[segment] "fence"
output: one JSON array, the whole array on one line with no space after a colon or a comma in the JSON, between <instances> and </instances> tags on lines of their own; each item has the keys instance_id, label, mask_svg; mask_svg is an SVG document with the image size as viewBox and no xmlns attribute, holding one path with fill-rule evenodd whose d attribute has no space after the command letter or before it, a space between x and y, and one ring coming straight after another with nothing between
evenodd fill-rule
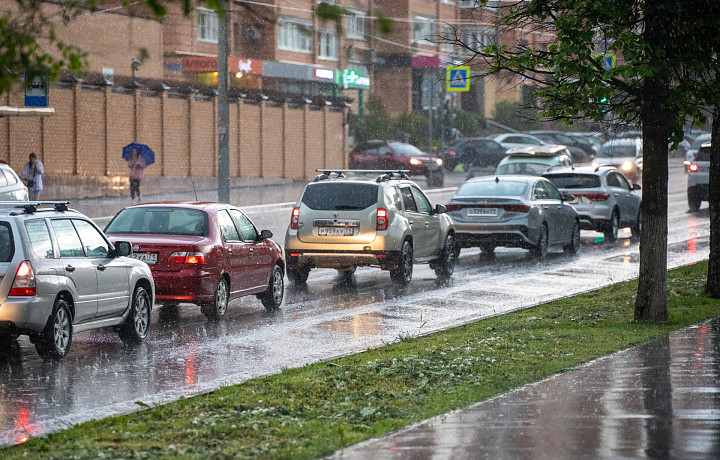
<instances>
[{"instance_id":1,"label":"fence","mask_svg":"<svg viewBox=\"0 0 720 460\"><path fill-rule=\"evenodd\" d=\"M122 146L134 141L147 144L156 152L156 164L146 169L146 175L173 177L211 177L217 175L217 98L197 93L184 94L161 90L155 91L97 86L76 83L55 85L50 90L50 106L55 108L55 115L47 118L0 118L0 159L4 159L17 171L21 171L30 152L35 152L43 163L47 174L54 176L69 176L78 182L111 183L127 176L127 164L121 157ZM339 107L239 98L230 102L230 177L306 179L315 176L315 168L342 168L347 166L345 110ZM19 91L3 96L6 106L23 106L23 93Z\"/></svg>"}]
</instances>

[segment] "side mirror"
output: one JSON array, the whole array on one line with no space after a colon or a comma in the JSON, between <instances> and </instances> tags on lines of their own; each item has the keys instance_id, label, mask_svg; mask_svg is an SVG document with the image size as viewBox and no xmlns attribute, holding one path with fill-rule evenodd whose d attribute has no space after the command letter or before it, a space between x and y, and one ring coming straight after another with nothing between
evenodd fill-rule
<instances>
[{"instance_id":1,"label":"side mirror","mask_svg":"<svg viewBox=\"0 0 720 460\"><path fill-rule=\"evenodd\" d=\"M114 257L124 257L129 256L132 252L131 246L130 242L124 241L118 241L113 245L115 246Z\"/></svg>"},{"instance_id":2,"label":"side mirror","mask_svg":"<svg viewBox=\"0 0 720 460\"><path fill-rule=\"evenodd\" d=\"M641 190L641 186L639 184L635 183L633 183L632 188L633 191L637 191Z\"/></svg>"},{"instance_id":3,"label":"side mirror","mask_svg":"<svg viewBox=\"0 0 720 460\"><path fill-rule=\"evenodd\" d=\"M260 240L270 239L273 235L271 231L269 230L262 230L260 233L260 237L259 235Z\"/></svg>"},{"instance_id":4,"label":"side mirror","mask_svg":"<svg viewBox=\"0 0 720 460\"><path fill-rule=\"evenodd\" d=\"M563 194L562 197L562 201L565 202L569 201L573 201L575 200L575 196L570 194Z\"/></svg>"},{"instance_id":5,"label":"side mirror","mask_svg":"<svg viewBox=\"0 0 720 460\"><path fill-rule=\"evenodd\" d=\"M446 213L446 208L445 206L441 204L437 204L435 208L435 213L437 214L441 214Z\"/></svg>"}]
</instances>

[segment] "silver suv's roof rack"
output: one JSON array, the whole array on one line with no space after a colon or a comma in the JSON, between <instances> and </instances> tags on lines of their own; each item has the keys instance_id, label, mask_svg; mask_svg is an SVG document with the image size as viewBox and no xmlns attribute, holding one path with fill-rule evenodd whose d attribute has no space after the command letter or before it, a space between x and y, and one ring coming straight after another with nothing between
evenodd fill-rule
<instances>
[{"instance_id":1,"label":"silver suv's roof rack","mask_svg":"<svg viewBox=\"0 0 720 460\"><path fill-rule=\"evenodd\" d=\"M322 173L315 177L314 182L330 179L338 179L345 178L345 173L375 174L379 174L379 175L376 181L379 182L393 178L409 179L406 173L410 170L377 170L355 169L316 169L316 172Z\"/></svg>"},{"instance_id":2,"label":"silver suv's roof rack","mask_svg":"<svg viewBox=\"0 0 720 460\"><path fill-rule=\"evenodd\" d=\"M53 205L55 211L61 212L68 211L68 206L71 201L0 201L0 207L22 208L24 213L29 214L37 212L40 205Z\"/></svg>"}]
</instances>

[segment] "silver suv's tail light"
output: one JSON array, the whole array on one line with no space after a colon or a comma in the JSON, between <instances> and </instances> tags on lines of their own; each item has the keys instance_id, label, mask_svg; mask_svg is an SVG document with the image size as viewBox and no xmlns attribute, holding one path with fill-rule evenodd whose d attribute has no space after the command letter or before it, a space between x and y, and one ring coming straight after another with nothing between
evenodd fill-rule
<instances>
[{"instance_id":1,"label":"silver suv's tail light","mask_svg":"<svg viewBox=\"0 0 720 460\"><path fill-rule=\"evenodd\" d=\"M29 261L23 261L19 266L16 272L15 278L8 295L11 296L36 296L36 282L33 268Z\"/></svg>"},{"instance_id":2,"label":"silver suv's tail light","mask_svg":"<svg viewBox=\"0 0 720 460\"><path fill-rule=\"evenodd\" d=\"M377 208L377 216L376 231L383 231L388 229L388 217L387 210L383 208Z\"/></svg>"},{"instance_id":3,"label":"silver suv's tail light","mask_svg":"<svg viewBox=\"0 0 720 460\"><path fill-rule=\"evenodd\" d=\"M290 226L290 229L295 230L299 229L298 228L299 216L300 209L299 207L295 207L292 211Z\"/></svg>"}]
</instances>

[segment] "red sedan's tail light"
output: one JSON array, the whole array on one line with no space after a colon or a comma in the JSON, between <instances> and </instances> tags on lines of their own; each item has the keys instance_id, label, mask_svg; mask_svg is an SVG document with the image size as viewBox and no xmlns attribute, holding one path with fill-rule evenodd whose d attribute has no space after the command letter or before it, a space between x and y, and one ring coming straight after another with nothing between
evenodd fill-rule
<instances>
[{"instance_id":1,"label":"red sedan's tail light","mask_svg":"<svg viewBox=\"0 0 720 460\"><path fill-rule=\"evenodd\" d=\"M699 170L699 166L698 165L693 163L689 165L689 170L692 172L697 172Z\"/></svg>"},{"instance_id":2,"label":"red sedan's tail light","mask_svg":"<svg viewBox=\"0 0 720 460\"><path fill-rule=\"evenodd\" d=\"M454 150L450 150L449 152L449 156L451 157L455 157L457 156L457 152Z\"/></svg>"},{"instance_id":3,"label":"red sedan's tail light","mask_svg":"<svg viewBox=\"0 0 720 460\"><path fill-rule=\"evenodd\" d=\"M206 259L204 254L200 252L174 252L169 258L169 263L190 264L206 264Z\"/></svg>"},{"instance_id":4,"label":"red sedan's tail light","mask_svg":"<svg viewBox=\"0 0 720 460\"><path fill-rule=\"evenodd\" d=\"M380 231L387 230L388 226L388 221L387 210L382 208L377 208L377 218L376 231Z\"/></svg>"},{"instance_id":5,"label":"red sedan's tail light","mask_svg":"<svg viewBox=\"0 0 720 460\"><path fill-rule=\"evenodd\" d=\"M18 268L12 285L8 295L11 296L36 296L36 282L33 269L29 261L23 261Z\"/></svg>"},{"instance_id":6,"label":"red sedan's tail light","mask_svg":"<svg viewBox=\"0 0 720 460\"><path fill-rule=\"evenodd\" d=\"M295 207L292 211L290 226L291 231L292 230L297 230L298 228L299 217L300 209L299 207Z\"/></svg>"}]
</instances>

